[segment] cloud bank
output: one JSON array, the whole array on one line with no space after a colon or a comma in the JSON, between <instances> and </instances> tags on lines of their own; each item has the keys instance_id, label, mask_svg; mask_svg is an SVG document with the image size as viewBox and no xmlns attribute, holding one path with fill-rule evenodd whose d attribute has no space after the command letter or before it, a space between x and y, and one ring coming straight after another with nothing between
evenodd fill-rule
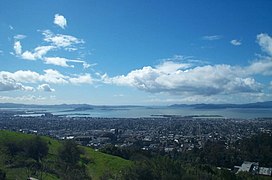
<instances>
[{"instance_id":1,"label":"cloud bank","mask_svg":"<svg viewBox=\"0 0 272 180\"><path fill-rule=\"evenodd\" d=\"M272 76L272 56L267 56L255 61L244 67L238 66L233 66L225 64L205 65L196 65L185 59L181 59L180 62L176 62L170 59L154 67L150 66L146 66L140 69L133 70L127 74L110 77L106 74L102 75L101 77L104 83L117 85L134 87L140 90L153 93L166 93L174 95L199 95L203 96L220 95L225 95L241 93L261 93L265 85L257 81L254 77L255 75ZM260 34L256 37L258 43L264 51L271 55L272 51L272 42L271 37L266 34Z\"/></svg>"},{"instance_id":2,"label":"cloud bank","mask_svg":"<svg viewBox=\"0 0 272 180\"><path fill-rule=\"evenodd\" d=\"M26 71L20 70L13 73L5 71L0 71L0 91L22 90L25 91L33 91L36 89L35 88L23 84L27 84L44 83L46 84L39 85L37 89L46 91L50 92L54 92L55 90L51 88L49 84L91 84L93 83L93 79L90 74L86 73L81 75L74 75L70 76L61 74L61 73L56 70L50 69L46 69L45 71L44 69L44 74L40 74L36 72L28 70Z\"/></svg>"}]
</instances>

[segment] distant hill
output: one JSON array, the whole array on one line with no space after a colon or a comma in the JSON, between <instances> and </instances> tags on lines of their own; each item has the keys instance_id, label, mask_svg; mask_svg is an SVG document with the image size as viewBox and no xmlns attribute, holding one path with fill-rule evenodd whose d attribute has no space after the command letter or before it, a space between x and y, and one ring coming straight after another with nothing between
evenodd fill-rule
<instances>
[{"instance_id":1,"label":"distant hill","mask_svg":"<svg viewBox=\"0 0 272 180\"><path fill-rule=\"evenodd\" d=\"M44 105L30 104L26 104L8 103L0 103L0 108L56 108L69 109L73 109L78 111L81 110L87 110L95 108L109 109L116 108L123 108L136 107L140 107L142 106L126 105L111 106L103 105L98 105L80 104L66 104L48 105Z\"/></svg>"},{"instance_id":2,"label":"distant hill","mask_svg":"<svg viewBox=\"0 0 272 180\"><path fill-rule=\"evenodd\" d=\"M146 106L122 105L113 106L103 105L99 105L79 104L67 104L47 105L26 104L6 103L0 103L0 108L51 108L70 109L72 109L67 112L74 111L83 111L93 109L111 110L131 108L136 107L140 107L153 108L151 107ZM184 108L188 107L198 109L214 109L235 108L272 108L272 101L264 101L266 102L261 102L242 104L204 104L206 103L198 104L174 104L167 107L174 108Z\"/></svg>"},{"instance_id":3,"label":"distant hill","mask_svg":"<svg viewBox=\"0 0 272 180\"><path fill-rule=\"evenodd\" d=\"M248 103L246 104L190 104L192 105L184 104L174 104L169 106L169 107L174 108L182 108L189 107L197 109L216 109L233 108L272 108L272 101L267 101L265 102Z\"/></svg>"},{"instance_id":4,"label":"distant hill","mask_svg":"<svg viewBox=\"0 0 272 180\"><path fill-rule=\"evenodd\" d=\"M86 104L66 104L50 105L43 105L29 104L25 104L9 103L0 103L0 108L72 108L70 109L79 108L93 108L94 106Z\"/></svg>"}]
</instances>

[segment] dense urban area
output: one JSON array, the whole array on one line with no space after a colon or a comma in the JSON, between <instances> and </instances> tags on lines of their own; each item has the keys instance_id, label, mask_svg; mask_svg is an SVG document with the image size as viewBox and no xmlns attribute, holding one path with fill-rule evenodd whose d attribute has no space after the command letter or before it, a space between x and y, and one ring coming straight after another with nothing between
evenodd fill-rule
<instances>
[{"instance_id":1,"label":"dense urban area","mask_svg":"<svg viewBox=\"0 0 272 180\"><path fill-rule=\"evenodd\" d=\"M0 129L32 134L47 136L59 140L72 139L77 143L84 146L89 146L96 150L115 155L131 160L131 151L136 149L151 156L153 152L179 158L185 162L202 162L231 170L236 167L236 171L246 171L255 174L261 174L267 176L271 176L272 172L271 163L271 157L258 160L265 163L259 165L259 162L249 162L246 160L254 160L254 157L248 159L238 158L231 160L225 159L222 162L221 158L226 154L215 154L220 151L227 154L236 151L242 151L241 145L238 149L237 145L242 140L248 139L256 135L264 134L271 137L272 133L272 118L242 119L229 119L218 116L184 116L166 115L155 115L151 117L141 118L109 118L87 117L77 117L59 116L48 113L38 116L28 115L24 112L8 110L0 110ZM126 151L120 151L120 149L126 149ZM194 161L192 157L198 157ZM182 156L176 155L181 153Z\"/></svg>"},{"instance_id":2,"label":"dense urban area","mask_svg":"<svg viewBox=\"0 0 272 180\"><path fill-rule=\"evenodd\" d=\"M73 139L80 144L98 149L102 148L109 144L122 147L126 147L136 145L145 150L154 149L168 151L176 150L179 151L188 151L194 148L200 149L208 141L220 141L225 143L226 148L230 148L231 144L241 139L250 137L259 133L272 133L272 123L271 118L247 119L226 119L219 116L186 116L188 117L166 115L150 117L151 118L108 118L86 117L77 117L55 116L49 112L41 116L21 116L17 114L21 112L7 111L2 111L0 117L0 129L9 130L27 133L31 133L48 136L59 139Z\"/></svg>"}]
</instances>

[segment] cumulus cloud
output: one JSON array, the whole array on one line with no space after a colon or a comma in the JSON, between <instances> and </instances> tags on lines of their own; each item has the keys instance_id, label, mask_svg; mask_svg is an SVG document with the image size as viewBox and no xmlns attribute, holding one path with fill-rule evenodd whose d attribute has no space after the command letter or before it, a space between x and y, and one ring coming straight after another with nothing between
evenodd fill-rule
<instances>
[{"instance_id":1,"label":"cumulus cloud","mask_svg":"<svg viewBox=\"0 0 272 180\"><path fill-rule=\"evenodd\" d=\"M266 58L252 62L246 69L247 72L253 74L261 74L267 76L272 75L272 58L270 57L266 57Z\"/></svg>"},{"instance_id":2,"label":"cumulus cloud","mask_svg":"<svg viewBox=\"0 0 272 180\"><path fill-rule=\"evenodd\" d=\"M20 83L17 82L13 79L7 76L3 75L0 74L0 91L8 91L17 90L30 91L34 91L34 88L29 86L25 86Z\"/></svg>"},{"instance_id":3,"label":"cumulus cloud","mask_svg":"<svg viewBox=\"0 0 272 180\"><path fill-rule=\"evenodd\" d=\"M32 52L26 51L22 53L21 57L24 59L29 60L33 60L42 59L44 55L45 55L51 50L55 48L52 46L39 46L35 48L34 51L35 52Z\"/></svg>"},{"instance_id":4,"label":"cumulus cloud","mask_svg":"<svg viewBox=\"0 0 272 180\"><path fill-rule=\"evenodd\" d=\"M68 49L66 50L70 50L67 48L71 48L71 47L76 48L73 46L77 44L81 44L86 43L81 39L79 39L73 36L69 35L59 34L55 34L49 30L46 30L41 33L44 35L44 41L47 42L51 43L54 46L61 48L66 48Z\"/></svg>"},{"instance_id":5,"label":"cumulus cloud","mask_svg":"<svg viewBox=\"0 0 272 180\"><path fill-rule=\"evenodd\" d=\"M52 88L51 88L49 84L43 84L39 85L37 89L41 91L49 92L53 92L56 90Z\"/></svg>"},{"instance_id":6,"label":"cumulus cloud","mask_svg":"<svg viewBox=\"0 0 272 180\"><path fill-rule=\"evenodd\" d=\"M219 95L238 94L242 93L260 94L265 85L258 82L253 78L257 75L272 76L272 56L266 56L252 62L247 66L242 67L240 66L233 66L225 64L206 65L202 64L193 64L192 61L183 61L179 62L169 59L158 65L153 67L151 66L146 66L140 69L131 70L128 74L110 77L106 74L102 75L101 78L104 83L135 87L140 90L155 93L165 92L174 95L193 95L202 96ZM259 34L257 37L257 42L265 52L271 55L272 51L272 38L266 34ZM206 40L214 40L218 37L205 37ZM232 43L237 45L241 42L235 41Z\"/></svg>"},{"instance_id":7,"label":"cumulus cloud","mask_svg":"<svg viewBox=\"0 0 272 180\"><path fill-rule=\"evenodd\" d=\"M162 92L166 92L173 95L178 94L198 95L202 95L206 96L218 94L226 94L243 93L260 92L262 88L261 84L255 81L255 79L251 77L247 77L248 73L246 69L239 67L235 67L228 65L206 65L202 66L190 67L186 62L185 64L168 61L154 67L146 66L141 69L137 69L130 72L126 75L117 76L110 78L106 74L102 76L103 82L119 85L132 86L144 91L157 93Z\"/></svg>"},{"instance_id":8,"label":"cumulus cloud","mask_svg":"<svg viewBox=\"0 0 272 180\"><path fill-rule=\"evenodd\" d=\"M222 39L222 36L220 35L212 35L208 36L203 36L202 39L205 40L212 41Z\"/></svg>"},{"instance_id":9,"label":"cumulus cloud","mask_svg":"<svg viewBox=\"0 0 272 180\"><path fill-rule=\"evenodd\" d=\"M64 84L68 83L68 81L70 77L68 76L66 76L62 74L56 70L50 69L46 69L48 70L44 70L45 74L39 76L39 80L42 81L49 83L60 84Z\"/></svg>"},{"instance_id":10,"label":"cumulus cloud","mask_svg":"<svg viewBox=\"0 0 272 180\"><path fill-rule=\"evenodd\" d=\"M22 34L18 34L13 37L14 39L14 46L13 44L14 53L12 52L11 54L23 59L28 60L41 60L46 64L50 64L65 67L74 67L74 65L69 64L72 63L81 63L84 69L90 67L91 65L87 63L87 62L80 59L73 60L71 59L67 59L63 57L48 57L48 52L53 50L57 51L59 50L63 50L71 52L72 51L76 51L80 48L82 48L81 45L85 43L84 40L70 35L62 34L56 34L49 30L37 30L44 36L43 39L43 44L47 44L42 46L37 46L37 47L31 50L23 50L21 43L21 39L22 40L27 37L26 36ZM64 16L59 14L55 14L54 21L54 23L64 29L67 25L67 22Z\"/></svg>"},{"instance_id":11,"label":"cumulus cloud","mask_svg":"<svg viewBox=\"0 0 272 180\"><path fill-rule=\"evenodd\" d=\"M272 56L272 36L271 38L268 34L262 33L260 34L258 34L257 37L257 41L258 43L261 47L263 51L267 53L271 56Z\"/></svg>"},{"instance_id":12,"label":"cumulus cloud","mask_svg":"<svg viewBox=\"0 0 272 180\"><path fill-rule=\"evenodd\" d=\"M240 46L242 44L241 41L234 39L230 41L231 44L235 46Z\"/></svg>"},{"instance_id":13,"label":"cumulus cloud","mask_svg":"<svg viewBox=\"0 0 272 180\"><path fill-rule=\"evenodd\" d=\"M47 53L52 50L57 49L63 48L66 50L70 51L70 49L76 50L78 49L74 46L77 44L81 44L85 42L84 41L75 37L67 35L58 34L56 35L47 29L46 31L43 31L43 35L45 36L44 41L45 41L51 44L50 45L44 46L39 46L34 49L35 50L29 51L27 50L23 52L21 42L17 39L21 39L22 38L18 35L14 37L15 41L14 44L14 48L15 54L16 56L26 60L38 60L38 59L42 60L46 64L50 64L65 67L74 67L74 65L70 65L67 63L81 63L84 69L89 67L92 66L85 61L76 59L77 60L68 59L61 57L46 57Z\"/></svg>"},{"instance_id":14,"label":"cumulus cloud","mask_svg":"<svg viewBox=\"0 0 272 180\"><path fill-rule=\"evenodd\" d=\"M71 83L76 84L92 84L93 82L93 80L90 74L85 74L83 75L79 75L78 77L72 78L69 79Z\"/></svg>"},{"instance_id":15,"label":"cumulus cloud","mask_svg":"<svg viewBox=\"0 0 272 180\"><path fill-rule=\"evenodd\" d=\"M39 46L34 49L33 52L28 51L24 51L23 53L22 48L20 41L15 41L14 46L14 50L16 55L21 58L27 60L33 60L42 59L44 55L46 55L50 50L54 49L54 46Z\"/></svg>"},{"instance_id":16,"label":"cumulus cloud","mask_svg":"<svg viewBox=\"0 0 272 180\"><path fill-rule=\"evenodd\" d=\"M71 67L67 64L68 60L69 59L57 57L46 57L45 59L44 57L44 62L47 64L51 64L64 67Z\"/></svg>"},{"instance_id":17,"label":"cumulus cloud","mask_svg":"<svg viewBox=\"0 0 272 180\"><path fill-rule=\"evenodd\" d=\"M267 56L262 56L261 59L253 61L246 69L249 72L253 74L261 74L267 76L268 76L272 75L272 39L269 35L262 33L257 35L257 43L259 44L263 51L267 53L269 55Z\"/></svg>"},{"instance_id":18,"label":"cumulus cloud","mask_svg":"<svg viewBox=\"0 0 272 180\"><path fill-rule=\"evenodd\" d=\"M65 29L66 25L67 27L67 22L65 17L61 15L57 14L55 14L54 20L54 24L55 24L62 28L63 29Z\"/></svg>"},{"instance_id":19,"label":"cumulus cloud","mask_svg":"<svg viewBox=\"0 0 272 180\"><path fill-rule=\"evenodd\" d=\"M14 72L0 71L0 82L5 82L5 79L11 80L15 83L37 83L42 82L51 84L66 84L70 83L77 84L82 84L86 83L88 84L92 82L92 78L90 74L80 75L71 75L73 76L64 75L58 71L56 70L50 69L46 69L43 74L40 74L36 72L28 70L26 71L21 70Z\"/></svg>"}]
</instances>

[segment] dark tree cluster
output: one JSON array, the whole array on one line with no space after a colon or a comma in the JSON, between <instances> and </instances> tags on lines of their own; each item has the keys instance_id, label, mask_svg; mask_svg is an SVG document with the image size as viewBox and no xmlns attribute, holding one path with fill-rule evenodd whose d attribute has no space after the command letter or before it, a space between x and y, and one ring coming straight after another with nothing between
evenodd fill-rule
<instances>
[{"instance_id":1,"label":"dark tree cluster","mask_svg":"<svg viewBox=\"0 0 272 180\"><path fill-rule=\"evenodd\" d=\"M53 174L61 179L69 180L86 179L91 179L88 175L86 168L86 159L80 157L81 154L84 153L74 141L66 141L62 143L58 150L58 154L49 154L49 146L50 142L48 142L43 138L39 136L33 136L33 137L26 139L15 138L6 140L0 144L0 152L3 156L5 160L6 167L11 168L21 168L25 169L27 176L31 176L36 177L40 179L44 179L48 174ZM0 180L5 179L6 175L4 171L0 170Z\"/></svg>"},{"instance_id":2,"label":"dark tree cluster","mask_svg":"<svg viewBox=\"0 0 272 180\"><path fill-rule=\"evenodd\" d=\"M85 164L80 162L80 154L83 153L78 146L74 141L68 140L67 142L66 140L60 148L58 153L60 169L61 178L67 180L72 180L91 179L88 175L88 174L86 170Z\"/></svg>"}]
</instances>

